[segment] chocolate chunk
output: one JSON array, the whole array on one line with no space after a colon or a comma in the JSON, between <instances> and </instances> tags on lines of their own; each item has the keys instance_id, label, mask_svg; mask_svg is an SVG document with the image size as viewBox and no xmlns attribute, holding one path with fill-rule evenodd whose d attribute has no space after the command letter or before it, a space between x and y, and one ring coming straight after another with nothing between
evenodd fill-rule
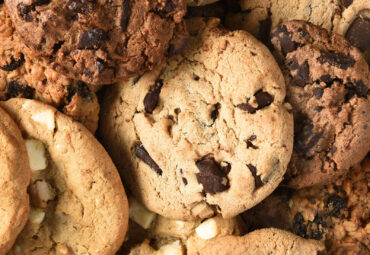
<instances>
[{"instance_id":1,"label":"chocolate chunk","mask_svg":"<svg viewBox=\"0 0 370 255\"><path fill-rule=\"evenodd\" d=\"M257 175L257 170L255 166L251 164L247 164L247 166L251 172L254 178L255 182L255 190L256 190L264 185L264 184L261 179L261 177Z\"/></svg>"},{"instance_id":2,"label":"chocolate chunk","mask_svg":"<svg viewBox=\"0 0 370 255\"><path fill-rule=\"evenodd\" d=\"M323 96L324 90L321 88L316 88L314 91L314 96L318 99L319 99Z\"/></svg>"},{"instance_id":3,"label":"chocolate chunk","mask_svg":"<svg viewBox=\"0 0 370 255\"><path fill-rule=\"evenodd\" d=\"M329 210L329 216L333 216L339 218L341 215L341 210L347 208L347 204L345 200L344 200L339 196L335 194L329 196L326 202L326 206Z\"/></svg>"},{"instance_id":4,"label":"chocolate chunk","mask_svg":"<svg viewBox=\"0 0 370 255\"><path fill-rule=\"evenodd\" d=\"M341 0L342 4L345 8L349 7L353 2L353 0Z\"/></svg>"},{"instance_id":5,"label":"chocolate chunk","mask_svg":"<svg viewBox=\"0 0 370 255\"><path fill-rule=\"evenodd\" d=\"M255 135L250 136L247 140L246 145L247 143L247 149L250 148L254 149L258 149L258 147L253 144L252 141L253 141L258 137Z\"/></svg>"},{"instance_id":6,"label":"chocolate chunk","mask_svg":"<svg viewBox=\"0 0 370 255\"><path fill-rule=\"evenodd\" d=\"M196 174L197 180L203 187L204 192L213 194L227 190L230 187L228 178L221 166L217 163L213 157L208 155L197 161L196 160L196 165L200 172Z\"/></svg>"},{"instance_id":7,"label":"chocolate chunk","mask_svg":"<svg viewBox=\"0 0 370 255\"><path fill-rule=\"evenodd\" d=\"M145 110L146 112L151 114L153 112L157 105L159 100L159 96L163 85L163 80L157 80L154 85L152 85L149 89L149 90L144 99L144 104Z\"/></svg>"},{"instance_id":8,"label":"chocolate chunk","mask_svg":"<svg viewBox=\"0 0 370 255\"><path fill-rule=\"evenodd\" d=\"M221 167L224 173L227 174L231 171L231 164L225 161L223 163L222 161Z\"/></svg>"},{"instance_id":9,"label":"chocolate chunk","mask_svg":"<svg viewBox=\"0 0 370 255\"><path fill-rule=\"evenodd\" d=\"M124 31L126 31L128 23L129 23L130 15L131 15L130 0L123 0L121 16L120 21L121 30Z\"/></svg>"},{"instance_id":10,"label":"chocolate chunk","mask_svg":"<svg viewBox=\"0 0 370 255\"><path fill-rule=\"evenodd\" d=\"M362 80L358 80L360 81L355 81L355 90L357 95L361 97L366 97L369 90L369 89L364 83Z\"/></svg>"},{"instance_id":11,"label":"chocolate chunk","mask_svg":"<svg viewBox=\"0 0 370 255\"><path fill-rule=\"evenodd\" d=\"M34 95L35 91L35 89L26 85L19 84L18 82L14 81L10 81L8 84L8 86L7 93L10 98L21 97L23 98L32 99Z\"/></svg>"},{"instance_id":12,"label":"chocolate chunk","mask_svg":"<svg viewBox=\"0 0 370 255\"><path fill-rule=\"evenodd\" d=\"M293 221L293 225L292 227L295 234L304 238L306 238L307 234L307 226L305 224L303 216L301 213L298 213L294 216Z\"/></svg>"},{"instance_id":13,"label":"chocolate chunk","mask_svg":"<svg viewBox=\"0 0 370 255\"><path fill-rule=\"evenodd\" d=\"M327 63L330 65L335 66L341 69L345 70L349 68L349 67L353 67L355 65L355 61L351 56L347 56L343 54L339 53L329 52L321 52L321 56L317 58L320 64L324 64Z\"/></svg>"},{"instance_id":14,"label":"chocolate chunk","mask_svg":"<svg viewBox=\"0 0 370 255\"><path fill-rule=\"evenodd\" d=\"M370 19L365 17L357 17L352 23L347 31L347 32L345 36L351 44L352 44L358 48L363 51L366 51L370 46Z\"/></svg>"},{"instance_id":15,"label":"chocolate chunk","mask_svg":"<svg viewBox=\"0 0 370 255\"><path fill-rule=\"evenodd\" d=\"M303 121L298 118L295 119L295 124L297 127L295 137L295 142L296 150L301 152L301 153L305 154L309 153L310 150L316 146L319 141L323 136L323 132L314 132L314 127L311 120L307 119L303 120Z\"/></svg>"},{"instance_id":16,"label":"chocolate chunk","mask_svg":"<svg viewBox=\"0 0 370 255\"><path fill-rule=\"evenodd\" d=\"M332 81L333 80L329 74L325 75L323 75L318 79L321 81L325 83L331 83Z\"/></svg>"},{"instance_id":17,"label":"chocolate chunk","mask_svg":"<svg viewBox=\"0 0 370 255\"><path fill-rule=\"evenodd\" d=\"M49 4L51 1L52 0L35 0L34 6L35 5L36 6L40 6Z\"/></svg>"},{"instance_id":18,"label":"chocolate chunk","mask_svg":"<svg viewBox=\"0 0 370 255\"><path fill-rule=\"evenodd\" d=\"M270 105L273 101L273 97L268 93L261 90L258 91L254 94L256 95L254 95L257 101L258 106L257 110L258 110Z\"/></svg>"},{"instance_id":19,"label":"chocolate chunk","mask_svg":"<svg viewBox=\"0 0 370 255\"><path fill-rule=\"evenodd\" d=\"M20 56L18 60L16 60L12 55L11 58L11 63L8 64L0 67L1 70L6 71L12 71L16 69L22 65L24 61L24 55L22 54L20 54Z\"/></svg>"},{"instance_id":20,"label":"chocolate chunk","mask_svg":"<svg viewBox=\"0 0 370 255\"><path fill-rule=\"evenodd\" d=\"M217 103L214 105L214 108L212 112L211 113L211 117L213 121L214 123L217 118L219 113L220 105L221 104Z\"/></svg>"},{"instance_id":21,"label":"chocolate chunk","mask_svg":"<svg viewBox=\"0 0 370 255\"><path fill-rule=\"evenodd\" d=\"M33 17L31 13L30 13L33 9L34 7L31 5L26 5L22 3L21 3L17 5L17 9L19 13L19 14L25 21L30 22L33 20Z\"/></svg>"},{"instance_id":22,"label":"chocolate chunk","mask_svg":"<svg viewBox=\"0 0 370 255\"><path fill-rule=\"evenodd\" d=\"M91 29L83 32L81 32L78 45L78 49L82 50L86 50L86 49L90 50L94 50L99 49L102 45L103 41L107 40L109 38L108 37L105 31L100 29Z\"/></svg>"},{"instance_id":23,"label":"chocolate chunk","mask_svg":"<svg viewBox=\"0 0 370 255\"><path fill-rule=\"evenodd\" d=\"M303 44L301 44L292 40L292 33L288 31L285 25L281 25L283 26L279 26L271 35L271 38L277 38L279 42L282 54L285 56L290 52L291 52L297 49L297 48Z\"/></svg>"},{"instance_id":24,"label":"chocolate chunk","mask_svg":"<svg viewBox=\"0 0 370 255\"><path fill-rule=\"evenodd\" d=\"M291 74L296 86L303 87L309 82L309 69L308 60L304 61L302 65L300 65L295 57L294 57L290 60L288 60L288 64L291 71Z\"/></svg>"},{"instance_id":25,"label":"chocolate chunk","mask_svg":"<svg viewBox=\"0 0 370 255\"><path fill-rule=\"evenodd\" d=\"M84 14L86 15L90 13L89 7L87 2L84 0L69 0L67 3L67 9L75 13L79 13Z\"/></svg>"},{"instance_id":26,"label":"chocolate chunk","mask_svg":"<svg viewBox=\"0 0 370 255\"><path fill-rule=\"evenodd\" d=\"M162 171L163 172L159 166L157 164L150 156L149 154L143 146L142 144L139 144L135 146L135 150L134 151L136 156L140 159L145 163L159 175L162 175Z\"/></svg>"},{"instance_id":27,"label":"chocolate chunk","mask_svg":"<svg viewBox=\"0 0 370 255\"><path fill-rule=\"evenodd\" d=\"M326 222L324 222L323 218L317 215L315 217L313 221L308 221L306 224L301 213L297 213L294 217L293 222L293 232L298 235L304 238L308 238L317 240L321 240L325 232L325 229L327 226Z\"/></svg>"},{"instance_id":28,"label":"chocolate chunk","mask_svg":"<svg viewBox=\"0 0 370 255\"><path fill-rule=\"evenodd\" d=\"M256 109L248 103L241 103L243 104L238 104L237 107L244 111L246 111L250 113L250 114L254 114L256 111Z\"/></svg>"},{"instance_id":29,"label":"chocolate chunk","mask_svg":"<svg viewBox=\"0 0 370 255\"><path fill-rule=\"evenodd\" d=\"M88 85L85 83L81 81L77 81L77 94L82 98L88 101L92 101L93 96L91 91Z\"/></svg>"},{"instance_id":30,"label":"chocolate chunk","mask_svg":"<svg viewBox=\"0 0 370 255\"><path fill-rule=\"evenodd\" d=\"M269 43L269 36L271 29L272 22L270 16L264 20L260 20L259 23L259 30L257 35L257 39L258 39L265 44L268 43Z\"/></svg>"}]
</instances>

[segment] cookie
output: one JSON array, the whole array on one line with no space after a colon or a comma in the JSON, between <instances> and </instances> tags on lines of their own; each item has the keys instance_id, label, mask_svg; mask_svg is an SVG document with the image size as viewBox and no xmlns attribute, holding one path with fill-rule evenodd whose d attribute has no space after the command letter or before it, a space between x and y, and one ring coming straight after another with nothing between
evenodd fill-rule
<instances>
[{"instance_id":1,"label":"cookie","mask_svg":"<svg viewBox=\"0 0 370 255\"><path fill-rule=\"evenodd\" d=\"M0 4L0 11L0 100L5 100L16 97L20 97L39 100L58 108L59 110L84 124L91 132L95 132L98 123L99 107L97 98L90 86L83 82L70 79L62 75L48 67L27 48L23 44L15 32L8 13L4 5Z\"/></svg>"},{"instance_id":2,"label":"cookie","mask_svg":"<svg viewBox=\"0 0 370 255\"><path fill-rule=\"evenodd\" d=\"M161 216L149 211L134 199L129 199L130 209L130 228L135 230L129 230L128 243L133 239L137 239L137 245L130 249L126 242L118 255L142 253L147 250L151 250L148 254L166 254L170 248L180 254L185 254L190 255L195 254L211 240L221 236L232 235L240 235L244 233L244 225L240 217L225 219L218 215L203 221L199 220L193 221L172 220ZM141 240L138 240L138 235Z\"/></svg>"},{"instance_id":3,"label":"cookie","mask_svg":"<svg viewBox=\"0 0 370 255\"><path fill-rule=\"evenodd\" d=\"M370 121L370 99L369 95L370 79L369 67L361 53L340 35L334 34L330 36L326 30L319 27L303 21L288 21L279 26L271 33L271 40L276 52L277 58L281 60L286 82L287 96L287 101L291 104L295 122L295 133L293 155L288 169L286 182L288 186L295 188L301 188L309 186L327 184L349 171L350 167L359 163L366 155L370 149L369 125Z\"/></svg>"},{"instance_id":4,"label":"cookie","mask_svg":"<svg viewBox=\"0 0 370 255\"><path fill-rule=\"evenodd\" d=\"M334 32L345 36L348 41L359 49L363 52L368 63L370 64L370 2L365 0L341 0L342 8L343 10L340 18L336 22L334 28Z\"/></svg>"},{"instance_id":5,"label":"cookie","mask_svg":"<svg viewBox=\"0 0 370 255\"><path fill-rule=\"evenodd\" d=\"M242 31L229 32L220 27L218 19L190 19L187 24L192 36L182 55L175 58L161 68L126 82L121 83L107 91L102 108L101 135L105 145L135 197L139 200L150 210L163 216L175 219L188 220L211 217L216 211L226 218L230 218L255 205L272 192L281 181L291 155L293 129L292 116L288 111L288 105L284 104L285 91L283 78L279 69L268 49L247 33Z\"/></svg>"},{"instance_id":6,"label":"cookie","mask_svg":"<svg viewBox=\"0 0 370 255\"><path fill-rule=\"evenodd\" d=\"M123 1L115 0L103 0L97 1L81 0L41 1L7 0L6 3L16 28L26 45L49 62L54 69L70 78L78 79L90 84L108 84L140 74L159 65L169 57L177 53L183 46L186 34L182 23L182 18L186 8L184 0L127 0Z\"/></svg>"},{"instance_id":7,"label":"cookie","mask_svg":"<svg viewBox=\"0 0 370 255\"><path fill-rule=\"evenodd\" d=\"M329 254L368 254L370 245L370 236L369 219L370 215L369 198L369 189L368 184L370 180L370 157L367 157L361 164L355 166L348 175L332 184L327 185L320 188L315 187L307 188L293 192L279 190L271 195L260 204L242 214L248 229L254 229L274 227L284 229L293 232L301 237L319 240L326 245ZM271 210L271 208L276 208L277 205L282 210Z\"/></svg>"},{"instance_id":8,"label":"cookie","mask_svg":"<svg viewBox=\"0 0 370 255\"><path fill-rule=\"evenodd\" d=\"M190 6L199 6L208 5L216 2L219 0L185 0L187 1L187 5Z\"/></svg>"},{"instance_id":9,"label":"cookie","mask_svg":"<svg viewBox=\"0 0 370 255\"><path fill-rule=\"evenodd\" d=\"M128 223L128 205L126 196L116 168L106 152L89 131L81 125L52 107L37 101L24 99L11 99L0 104L14 119L22 131L28 150L32 170L31 183L29 188L31 207L28 223L18 237L9 255L18 254L34 255L39 254L114 254L119 248L125 237Z\"/></svg>"},{"instance_id":10,"label":"cookie","mask_svg":"<svg viewBox=\"0 0 370 255\"><path fill-rule=\"evenodd\" d=\"M242 29L248 31L265 44L269 44L269 37L270 31L283 22L291 20L304 20L320 26L330 31L332 31L334 25L333 20L340 16L340 7L337 0L298 0L294 1L286 0L240 0L240 6L242 11L236 14L228 15L226 22L227 27L233 29Z\"/></svg>"},{"instance_id":11,"label":"cookie","mask_svg":"<svg viewBox=\"0 0 370 255\"><path fill-rule=\"evenodd\" d=\"M25 144L20 131L17 126L7 113L0 108L0 163L0 222L0 254L6 254L13 244L16 238L27 222L29 210L29 197L27 193L27 188L30 181L30 168Z\"/></svg>"},{"instance_id":12,"label":"cookie","mask_svg":"<svg viewBox=\"0 0 370 255\"><path fill-rule=\"evenodd\" d=\"M227 236L214 239L205 247L198 252L199 255L205 254L210 255L225 255L264 254L274 254L278 255L293 254L301 254L310 255L315 254L319 255L325 250L324 245L317 241L313 240L306 240L286 231L271 228L269 229L263 229L252 232L242 237L232 236Z\"/></svg>"}]
</instances>

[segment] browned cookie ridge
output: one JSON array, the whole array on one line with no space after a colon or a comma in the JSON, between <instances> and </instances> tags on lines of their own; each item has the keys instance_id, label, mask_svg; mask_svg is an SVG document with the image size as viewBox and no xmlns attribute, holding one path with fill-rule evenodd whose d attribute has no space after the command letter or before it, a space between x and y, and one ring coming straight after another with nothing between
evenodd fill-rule
<instances>
[{"instance_id":1,"label":"browned cookie ridge","mask_svg":"<svg viewBox=\"0 0 370 255\"><path fill-rule=\"evenodd\" d=\"M290 21L280 25L271 33L271 41L282 64L286 80L287 92L287 101L292 105L295 122L295 137L294 150L287 177L288 186L295 188L300 188L318 184L324 184L335 181L336 178L346 173L354 165L360 162L366 155L370 148L369 124L370 120L370 104L369 95L370 77L369 68L361 53L341 36L336 34L329 36L326 30L306 22L300 21Z\"/></svg>"},{"instance_id":2,"label":"browned cookie ridge","mask_svg":"<svg viewBox=\"0 0 370 255\"><path fill-rule=\"evenodd\" d=\"M176 53L182 48L185 40L185 29L182 23L182 17L185 13L185 4L183 0L65 0L58 1L39 0L6 0L6 4L18 31L26 45L49 62L55 70L64 74L68 77L77 79L94 84L107 84L140 74L157 66Z\"/></svg>"}]
</instances>

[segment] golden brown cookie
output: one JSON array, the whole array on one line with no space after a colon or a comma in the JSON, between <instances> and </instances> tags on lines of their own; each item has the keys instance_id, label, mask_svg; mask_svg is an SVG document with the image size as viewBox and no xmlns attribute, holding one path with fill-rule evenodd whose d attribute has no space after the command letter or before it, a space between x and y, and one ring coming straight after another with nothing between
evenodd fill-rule
<instances>
[{"instance_id":1,"label":"golden brown cookie","mask_svg":"<svg viewBox=\"0 0 370 255\"><path fill-rule=\"evenodd\" d=\"M128 205L126 196L116 168L103 148L88 130L79 123L74 121L69 117L59 112L54 108L38 101L23 99L11 99L0 104L14 119L22 131L28 151L32 173L30 188L31 209L28 222L16 241L12 249L8 254L12 255L71 254L112 255L117 251L124 239L128 223Z\"/></svg>"},{"instance_id":2,"label":"golden brown cookie","mask_svg":"<svg viewBox=\"0 0 370 255\"><path fill-rule=\"evenodd\" d=\"M29 197L27 193L27 188L30 181L30 168L25 144L20 131L16 124L4 110L0 108L0 254L6 254L13 244L16 238L25 225L27 221L29 210Z\"/></svg>"}]
</instances>

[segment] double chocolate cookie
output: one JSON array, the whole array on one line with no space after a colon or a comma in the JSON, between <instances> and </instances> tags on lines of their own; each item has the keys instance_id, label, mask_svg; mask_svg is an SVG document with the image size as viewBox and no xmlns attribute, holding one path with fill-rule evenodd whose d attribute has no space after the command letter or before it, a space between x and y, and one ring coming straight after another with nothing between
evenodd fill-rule
<instances>
[{"instance_id":1,"label":"double chocolate cookie","mask_svg":"<svg viewBox=\"0 0 370 255\"><path fill-rule=\"evenodd\" d=\"M370 121L370 100L369 96L370 78L369 68L361 52L340 35L334 34L330 36L326 30L319 27L303 21L290 21L280 25L271 33L271 41L276 51L277 58L281 60L286 82L287 96L287 101L291 104L295 122L295 133L293 154L287 174L287 183L290 187L299 188L320 184L326 184L332 182L349 171L350 167L359 163L366 155L370 149L369 125Z\"/></svg>"},{"instance_id":2,"label":"double chocolate cookie","mask_svg":"<svg viewBox=\"0 0 370 255\"><path fill-rule=\"evenodd\" d=\"M210 217L216 212L220 212L224 218L230 218L257 204L272 192L281 181L284 174L291 155L293 138L293 127L292 116L288 111L289 105L284 104L285 90L283 77L273 57L265 46L247 33L242 31L230 32L220 27L218 19L190 19L187 23L191 36L189 43L181 56L176 57L162 68L119 84L108 91L105 97L101 121L101 135L107 149L116 163L128 186L136 197L150 210L166 217L185 220Z\"/></svg>"},{"instance_id":3,"label":"double chocolate cookie","mask_svg":"<svg viewBox=\"0 0 370 255\"><path fill-rule=\"evenodd\" d=\"M38 100L54 106L59 110L84 124L91 132L95 132L98 124L99 106L97 98L90 86L83 82L70 79L48 67L45 62L34 56L34 54L24 45L16 34L10 17L4 5L0 4L0 11L0 100L5 100L12 98L19 97Z\"/></svg>"},{"instance_id":4,"label":"double chocolate cookie","mask_svg":"<svg viewBox=\"0 0 370 255\"><path fill-rule=\"evenodd\" d=\"M6 3L16 28L22 39L36 54L43 57L54 69L70 78L74 78L92 84L107 84L140 74L149 69L153 69L180 50L183 46L185 34L182 17L185 13L185 0L97 0L62 0L58 1L40 0L7 0Z\"/></svg>"}]
</instances>

